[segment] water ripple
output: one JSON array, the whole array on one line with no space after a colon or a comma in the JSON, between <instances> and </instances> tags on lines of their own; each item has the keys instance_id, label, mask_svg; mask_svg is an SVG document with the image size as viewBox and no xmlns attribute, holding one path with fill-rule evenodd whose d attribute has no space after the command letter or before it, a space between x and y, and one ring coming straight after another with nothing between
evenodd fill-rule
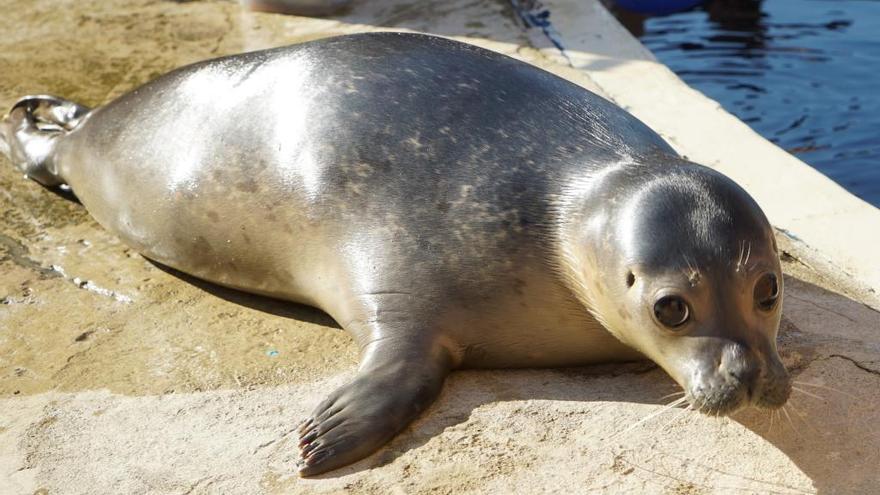
<instances>
[{"instance_id":1,"label":"water ripple","mask_svg":"<svg viewBox=\"0 0 880 495\"><path fill-rule=\"evenodd\" d=\"M880 206L880 100L876 96L880 71L880 2L869 0L712 0L689 12L651 18L617 9L618 18L660 59L688 83L717 101L761 134L824 173L852 192L876 206Z\"/></svg>"}]
</instances>

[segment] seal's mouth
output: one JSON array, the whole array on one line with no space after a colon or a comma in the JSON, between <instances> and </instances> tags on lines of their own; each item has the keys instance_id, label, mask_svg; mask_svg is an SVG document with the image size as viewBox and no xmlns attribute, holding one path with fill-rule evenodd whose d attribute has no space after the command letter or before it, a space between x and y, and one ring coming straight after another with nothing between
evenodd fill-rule
<instances>
[{"instance_id":1,"label":"seal's mouth","mask_svg":"<svg viewBox=\"0 0 880 495\"><path fill-rule=\"evenodd\" d=\"M720 390L706 391L700 388L686 395L688 401L693 409L709 416L727 416L745 408L752 404L749 395L738 390Z\"/></svg>"},{"instance_id":2,"label":"seal's mouth","mask_svg":"<svg viewBox=\"0 0 880 495\"><path fill-rule=\"evenodd\" d=\"M787 401L791 393L791 385L788 374L770 377L762 376L748 382L741 382L735 379L719 380L706 383L697 383L689 389L685 396L693 409L710 416L728 416L751 406L766 409L777 409L782 407Z\"/></svg>"}]
</instances>

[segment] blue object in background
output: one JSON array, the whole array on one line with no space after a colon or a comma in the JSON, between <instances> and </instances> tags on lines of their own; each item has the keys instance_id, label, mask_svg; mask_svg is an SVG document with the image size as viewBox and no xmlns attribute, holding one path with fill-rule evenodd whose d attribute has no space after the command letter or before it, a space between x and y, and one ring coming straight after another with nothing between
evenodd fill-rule
<instances>
[{"instance_id":1,"label":"blue object in background","mask_svg":"<svg viewBox=\"0 0 880 495\"><path fill-rule=\"evenodd\" d=\"M650 15L665 15L692 9L706 0L613 0L616 5L632 12Z\"/></svg>"}]
</instances>

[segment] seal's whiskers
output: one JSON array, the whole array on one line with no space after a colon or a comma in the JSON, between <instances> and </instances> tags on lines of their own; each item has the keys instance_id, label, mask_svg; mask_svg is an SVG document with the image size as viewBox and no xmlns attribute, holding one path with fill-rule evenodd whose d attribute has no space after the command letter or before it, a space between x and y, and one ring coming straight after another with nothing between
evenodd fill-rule
<instances>
[{"instance_id":1,"label":"seal's whiskers","mask_svg":"<svg viewBox=\"0 0 880 495\"><path fill-rule=\"evenodd\" d=\"M806 414L802 412L793 404L789 403L788 405L791 406L792 410L795 414L813 433L818 434L819 432L806 418Z\"/></svg>"},{"instance_id":2,"label":"seal's whiskers","mask_svg":"<svg viewBox=\"0 0 880 495\"><path fill-rule=\"evenodd\" d=\"M686 254L681 254L684 260L687 268L682 270L683 273L688 280L691 286L695 286L699 281L701 277L701 274L699 269L695 262L693 264Z\"/></svg>"},{"instance_id":3,"label":"seal's whiskers","mask_svg":"<svg viewBox=\"0 0 880 495\"><path fill-rule=\"evenodd\" d=\"M765 430L765 434L769 434L771 432L774 422L775 414L779 411L775 410L770 410L769 412L768 410L769 422L768 427L766 431Z\"/></svg>"},{"instance_id":4,"label":"seal's whiskers","mask_svg":"<svg viewBox=\"0 0 880 495\"><path fill-rule=\"evenodd\" d=\"M794 431L797 436L800 436L799 430L796 428L787 410L787 406L783 406L781 409L782 412L786 418L792 429Z\"/></svg>"},{"instance_id":5,"label":"seal's whiskers","mask_svg":"<svg viewBox=\"0 0 880 495\"><path fill-rule=\"evenodd\" d=\"M844 395L848 396L855 399L858 399L858 397L854 395L844 391L835 388L813 383L795 380L792 383L796 385L807 386L813 387L820 388Z\"/></svg>"},{"instance_id":6,"label":"seal's whiskers","mask_svg":"<svg viewBox=\"0 0 880 495\"><path fill-rule=\"evenodd\" d=\"M743 264L747 269L748 267L748 263L750 258L751 250L751 242L749 241Z\"/></svg>"},{"instance_id":7,"label":"seal's whiskers","mask_svg":"<svg viewBox=\"0 0 880 495\"><path fill-rule=\"evenodd\" d=\"M693 404L688 404L688 407L679 409L679 412L673 415L671 419L652 432L646 439L652 440L664 432L666 428L676 422L688 413L688 412L693 410Z\"/></svg>"},{"instance_id":8,"label":"seal's whiskers","mask_svg":"<svg viewBox=\"0 0 880 495\"><path fill-rule=\"evenodd\" d=\"M657 431L660 432L664 431L667 427L676 422L684 416L686 416L689 412L693 411L693 404L688 404L688 407L681 409L679 413L674 415L674 417L666 423L660 427Z\"/></svg>"},{"instance_id":9,"label":"seal's whiskers","mask_svg":"<svg viewBox=\"0 0 880 495\"><path fill-rule=\"evenodd\" d=\"M825 398L807 391L795 386L791 386L792 390L817 399L820 400L825 400Z\"/></svg>"},{"instance_id":10,"label":"seal's whiskers","mask_svg":"<svg viewBox=\"0 0 880 495\"><path fill-rule=\"evenodd\" d=\"M666 405L658 411L652 413L638 421L622 431L611 436L609 440L623 435L634 429L640 425L682 404L687 401L687 397L682 397Z\"/></svg>"},{"instance_id":11,"label":"seal's whiskers","mask_svg":"<svg viewBox=\"0 0 880 495\"><path fill-rule=\"evenodd\" d=\"M742 267L745 250L745 241L740 241L739 257L735 269L738 273Z\"/></svg>"},{"instance_id":12,"label":"seal's whiskers","mask_svg":"<svg viewBox=\"0 0 880 495\"><path fill-rule=\"evenodd\" d=\"M680 396L684 396L686 392L682 391L678 391L680 392L676 392L665 395L659 398L658 400L663 400L668 398Z\"/></svg>"}]
</instances>

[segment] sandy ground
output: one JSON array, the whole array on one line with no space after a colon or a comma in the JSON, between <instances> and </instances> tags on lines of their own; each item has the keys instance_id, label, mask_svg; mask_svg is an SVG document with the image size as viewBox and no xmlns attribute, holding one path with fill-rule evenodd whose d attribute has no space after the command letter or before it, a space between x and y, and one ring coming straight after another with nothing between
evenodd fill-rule
<instances>
[{"instance_id":1,"label":"sandy ground","mask_svg":"<svg viewBox=\"0 0 880 495\"><path fill-rule=\"evenodd\" d=\"M674 410L632 427L660 409L677 386L651 363L558 370L474 371L454 373L437 404L386 448L359 463L316 479L302 480L295 476L293 427L330 390L352 375L358 354L349 336L317 310L221 289L159 268L131 251L93 221L82 207L25 179L0 160L0 494L173 493L560 493L868 493L880 482L880 342L880 314L864 302L874 302L840 276L811 261L804 247L782 235L787 291L779 349L799 385L784 415L749 410L722 420ZM6 3L0 44L0 109L26 93L56 93L95 106L173 67L204 58L380 26L399 27L459 36L551 69L594 90L588 74L553 65L522 36L504 2L453 1L426 7L404 2L358 3L336 21L244 14L234 3L216 2L10 0Z\"/></svg>"}]
</instances>

